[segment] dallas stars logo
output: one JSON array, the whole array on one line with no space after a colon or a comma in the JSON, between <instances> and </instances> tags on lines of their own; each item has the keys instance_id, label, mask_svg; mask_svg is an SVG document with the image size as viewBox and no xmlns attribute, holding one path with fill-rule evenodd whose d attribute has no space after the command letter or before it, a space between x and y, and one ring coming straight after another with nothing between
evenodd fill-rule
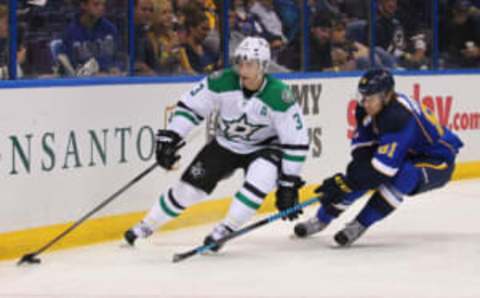
<instances>
[{"instance_id":1,"label":"dallas stars logo","mask_svg":"<svg viewBox=\"0 0 480 298\"><path fill-rule=\"evenodd\" d=\"M243 114L241 117L235 120L228 120L222 119L224 126L223 131L226 138L232 140L236 139L240 139L246 141L251 141L251 138L254 133L266 126L266 125L248 123L247 114Z\"/></svg>"}]
</instances>

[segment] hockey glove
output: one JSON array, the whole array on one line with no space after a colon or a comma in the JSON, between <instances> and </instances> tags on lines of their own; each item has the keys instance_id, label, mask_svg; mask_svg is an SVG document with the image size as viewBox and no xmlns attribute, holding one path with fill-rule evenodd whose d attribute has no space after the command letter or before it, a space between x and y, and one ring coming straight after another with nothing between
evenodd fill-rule
<instances>
[{"instance_id":1,"label":"hockey glove","mask_svg":"<svg viewBox=\"0 0 480 298\"><path fill-rule=\"evenodd\" d=\"M338 173L333 176L324 180L322 184L316 188L314 192L319 195L319 199L322 204L326 206L332 204L334 204L342 202L346 194L347 194L353 191L347 182L345 176L342 174Z\"/></svg>"},{"instance_id":2,"label":"hockey glove","mask_svg":"<svg viewBox=\"0 0 480 298\"><path fill-rule=\"evenodd\" d=\"M299 189L306 183L300 177L296 176L282 174L278 180L278 188L276 192L276 207L279 211L283 211L296 205L299 203ZM288 219L293 220L297 219L303 212L300 208L298 211L291 213L285 217L283 217L284 220Z\"/></svg>"},{"instance_id":3,"label":"hockey glove","mask_svg":"<svg viewBox=\"0 0 480 298\"><path fill-rule=\"evenodd\" d=\"M167 170L171 170L174 164L179 160L181 156L176 152L186 144L179 135L175 132L171 130L158 130L156 137L156 159L158 164L162 167Z\"/></svg>"}]
</instances>

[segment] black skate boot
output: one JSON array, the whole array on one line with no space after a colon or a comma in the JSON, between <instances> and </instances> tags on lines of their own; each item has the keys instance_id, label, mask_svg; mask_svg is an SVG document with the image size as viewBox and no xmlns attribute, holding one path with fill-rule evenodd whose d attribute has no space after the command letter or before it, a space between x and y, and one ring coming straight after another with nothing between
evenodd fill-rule
<instances>
[{"instance_id":1,"label":"black skate boot","mask_svg":"<svg viewBox=\"0 0 480 298\"><path fill-rule=\"evenodd\" d=\"M356 220L354 220L346 225L343 229L335 234L334 239L336 241L338 245L343 247L348 246L350 245L360 237L367 229L366 227Z\"/></svg>"},{"instance_id":2,"label":"black skate boot","mask_svg":"<svg viewBox=\"0 0 480 298\"><path fill-rule=\"evenodd\" d=\"M295 225L294 230L295 235L300 238L304 238L319 232L326 228L327 224L321 221L315 216L311 218L304 222L299 223Z\"/></svg>"},{"instance_id":3,"label":"black skate boot","mask_svg":"<svg viewBox=\"0 0 480 298\"><path fill-rule=\"evenodd\" d=\"M208 245L217 241L222 238L229 234L234 232L235 231L228 226L224 224L218 224L213 230L204 240L204 245ZM221 248L224 245L215 244L211 249L212 252L218 252Z\"/></svg>"},{"instance_id":4,"label":"black skate boot","mask_svg":"<svg viewBox=\"0 0 480 298\"><path fill-rule=\"evenodd\" d=\"M144 222L142 221L136 225L128 230L124 233L124 238L127 243L131 246L134 246L135 242L139 237L142 238L146 238L151 235L153 234L153 229Z\"/></svg>"},{"instance_id":5,"label":"black skate boot","mask_svg":"<svg viewBox=\"0 0 480 298\"><path fill-rule=\"evenodd\" d=\"M135 233L134 233L132 229L128 229L124 234L124 238L127 243L131 246L134 246L134 244L137 238L138 238Z\"/></svg>"}]
</instances>

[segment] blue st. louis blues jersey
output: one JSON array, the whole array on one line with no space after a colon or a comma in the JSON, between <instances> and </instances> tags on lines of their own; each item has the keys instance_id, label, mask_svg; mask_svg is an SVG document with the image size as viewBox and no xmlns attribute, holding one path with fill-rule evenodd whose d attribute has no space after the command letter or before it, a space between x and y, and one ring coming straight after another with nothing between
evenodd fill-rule
<instances>
[{"instance_id":1,"label":"blue st. louis blues jersey","mask_svg":"<svg viewBox=\"0 0 480 298\"><path fill-rule=\"evenodd\" d=\"M375 170L386 176L394 177L406 159L410 160L418 157L429 157L449 163L453 163L456 155L463 144L457 135L439 123L433 113L425 106L419 104L407 96L397 93L396 98L389 102L379 114L373 117L368 116L363 110L363 116L357 124L357 129L352 141L352 150L366 146L376 148L371 163ZM362 114L363 107L359 106L357 112Z\"/></svg>"},{"instance_id":2,"label":"blue st. louis blues jersey","mask_svg":"<svg viewBox=\"0 0 480 298\"><path fill-rule=\"evenodd\" d=\"M83 26L80 22L80 17L78 14L73 21L69 24L64 33L62 38L64 47L63 51L69 58L72 64L76 68L83 64L93 57L97 60L101 71L109 71L112 67L117 67L115 59L116 52L118 51L118 31L116 27L104 17L100 18L93 27L89 29Z\"/></svg>"}]
</instances>

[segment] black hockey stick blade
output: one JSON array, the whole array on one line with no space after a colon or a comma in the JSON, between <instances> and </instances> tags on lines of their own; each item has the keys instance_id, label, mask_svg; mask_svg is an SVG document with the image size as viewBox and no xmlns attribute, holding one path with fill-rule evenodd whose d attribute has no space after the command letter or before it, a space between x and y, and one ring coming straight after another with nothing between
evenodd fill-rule
<instances>
[{"instance_id":1,"label":"black hockey stick blade","mask_svg":"<svg viewBox=\"0 0 480 298\"><path fill-rule=\"evenodd\" d=\"M30 254L25 254L17 263L18 266L22 265L23 263L34 264L39 264L41 263L41 259L35 256L38 254L34 253L28 253Z\"/></svg>"},{"instance_id":2,"label":"black hockey stick blade","mask_svg":"<svg viewBox=\"0 0 480 298\"><path fill-rule=\"evenodd\" d=\"M25 254L17 263L18 266L24 263L31 264L38 264L42 261L36 256L42 253L63 238L90 217L97 212L107 205L125 191L155 169L157 166L156 162L150 166L117 191L102 202L93 209L71 225L61 233L47 243L42 247L36 251L31 253Z\"/></svg>"},{"instance_id":3,"label":"black hockey stick blade","mask_svg":"<svg viewBox=\"0 0 480 298\"><path fill-rule=\"evenodd\" d=\"M285 217L290 214L315 203L319 201L318 197L314 197L290 208L280 212L274 214L267 217L225 236L217 241L207 244L202 245L195 248L186 252L174 254L172 261L175 263L179 262L196 255L204 253L210 251L214 247L218 245L222 245L226 242L234 238L238 237L262 226L277 220Z\"/></svg>"}]
</instances>

